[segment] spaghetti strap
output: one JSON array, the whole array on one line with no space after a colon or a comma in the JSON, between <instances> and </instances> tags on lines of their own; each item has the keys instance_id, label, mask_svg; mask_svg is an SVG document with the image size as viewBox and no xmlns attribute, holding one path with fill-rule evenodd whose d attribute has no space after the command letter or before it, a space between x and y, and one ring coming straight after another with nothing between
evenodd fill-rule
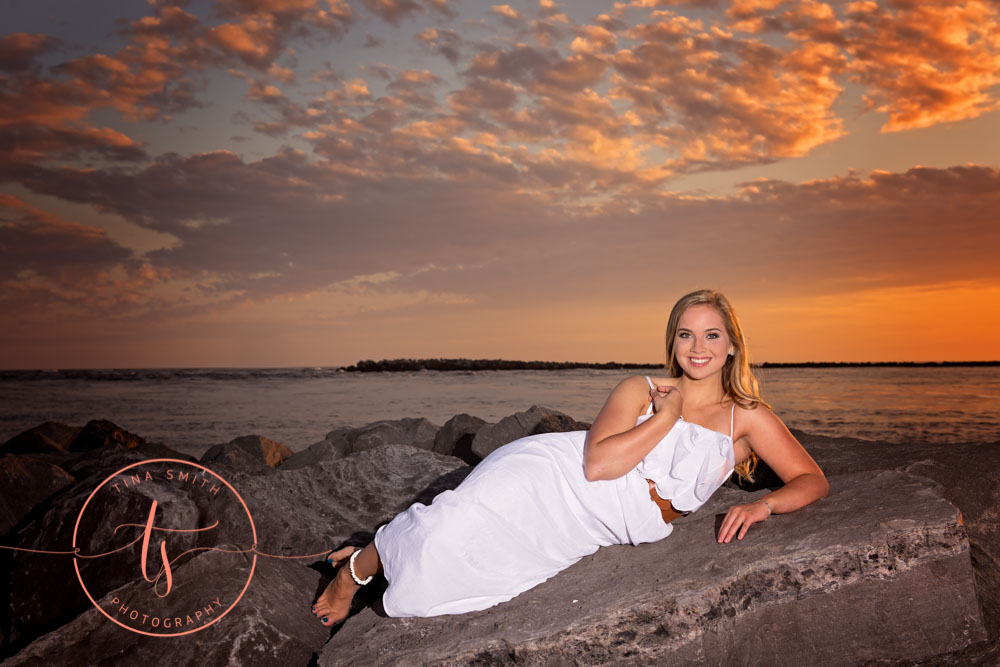
<instances>
[{"instance_id":1,"label":"spaghetti strap","mask_svg":"<svg viewBox=\"0 0 1000 667\"><path fill-rule=\"evenodd\" d=\"M649 406L644 414L647 415L651 414L653 410L653 402L650 398ZM654 389L655 387L651 380L649 376L645 376L648 383L651 389Z\"/></svg>"},{"instance_id":2,"label":"spaghetti strap","mask_svg":"<svg viewBox=\"0 0 1000 667\"><path fill-rule=\"evenodd\" d=\"M734 419L735 403L734 399L731 411L731 421L730 440L733 441L734 429Z\"/></svg>"}]
</instances>

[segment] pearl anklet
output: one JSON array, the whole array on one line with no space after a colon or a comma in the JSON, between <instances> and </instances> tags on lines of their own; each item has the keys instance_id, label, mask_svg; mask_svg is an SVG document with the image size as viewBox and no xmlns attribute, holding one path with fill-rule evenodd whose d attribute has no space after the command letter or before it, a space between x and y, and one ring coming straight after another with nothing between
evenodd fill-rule
<instances>
[{"instance_id":1,"label":"pearl anklet","mask_svg":"<svg viewBox=\"0 0 1000 667\"><path fill-rule=\"evenodd\" d=\"M361 548L352 553L349 560L349 571L352 578L358 586L364 586L371 582L373 575L370 575L363 580L358 577L355 570L355 559L361 551Z\"/></svg>"}]
</instances>

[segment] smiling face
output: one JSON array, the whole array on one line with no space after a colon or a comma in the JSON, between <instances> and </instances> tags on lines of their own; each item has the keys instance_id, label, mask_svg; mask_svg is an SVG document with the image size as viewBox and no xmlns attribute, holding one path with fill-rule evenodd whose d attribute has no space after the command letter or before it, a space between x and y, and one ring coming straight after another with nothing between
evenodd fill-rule
<instances>
[{"instance_id":1,"label":"smiling face","mask_svg":"<svg viewBox=\"0 0 1000 667\"><path fill-rule=\"evenodd\" d=\"M721 372L733 348L722 316L712 305L698 304L688 308L681 314L673 343L674 358L685 375L693 379L702 379Z\"/></svg>"}]
</instances>

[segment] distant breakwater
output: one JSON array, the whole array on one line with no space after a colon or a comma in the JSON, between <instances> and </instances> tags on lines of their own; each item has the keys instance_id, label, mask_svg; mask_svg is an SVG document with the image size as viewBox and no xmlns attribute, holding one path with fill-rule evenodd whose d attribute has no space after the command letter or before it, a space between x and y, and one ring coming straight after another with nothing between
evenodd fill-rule
<instances>
[{"instance_id":1,"label":"distant breakwater","mask_svg":"<svg viewBox=\"0 0 1000 667\"><path fill-rule=\"evenodd\" d=\"M529 361L494 359L461 359L396 359L376 361L364 360L342 369L347 372L391 372L428 370L435 371L474 371L497 370L554 370L587 369L616 370L662 368L662 364L653 364L606 362L602 363L586 362Z\"/></svg>"},{"instance_id":2,"label":"distant breakwater","mask_svg":"<svg viewBox=\"0 0 1000 667\"><path fill-rule=\"evenodd\" d=\"M529 370L552 371L582 369L605 370L637 370L664 369L663 363L535 361L495 359L406 359L363 360L347 367L333 366L262 368L211 367L203 368L134 368L0 370L0 381L76 380L99 381L122 381L203 379L230 380L237 379L256 380L334 377L346 373L442 371L512 371ZM999 367L1000 360L990 361L891 362L765 362L752 365L759 369L801 368L810 369L847 368L920 368Z\"/></svg>"},{"instance_id":3,"label":"distant breakwater","mask_svg":"<svg viewBox=\"0 0 1000 667\"><path fill-rule=\"evenodd\" d=\"M615 370L663 368L661 363L580 362L529 361L494 359L407 359L362 360L341 370L348 372L410 372L423 370L440 371L528 370L549 370L592 369ZM760 368L830 368L853 367L955 367L1000 366L1000 360L994 361L893 362L766 362L755 365Z\"/></svg>"}]
</instances>

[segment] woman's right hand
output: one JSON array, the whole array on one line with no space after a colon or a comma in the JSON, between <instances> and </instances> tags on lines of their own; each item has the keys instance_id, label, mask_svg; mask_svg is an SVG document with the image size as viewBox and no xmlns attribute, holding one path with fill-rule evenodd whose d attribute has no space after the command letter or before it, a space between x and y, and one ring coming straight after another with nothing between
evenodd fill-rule
<instances>
[{"instance_id":1,"label":"woman's right hand","mask_svg":"<svg viewBox=\"0 0 1000 667\"><path fill-rule=\"evenodd\" d=\"M658 413L665 410L676 410L678 416L680 415L683 404L683 397L680 392L676 387L665 385L660 385L655 388L651 388L649 392L654 411Z\"/></svg>"},{"instance_id":2,"label":"woman's right hand","mask_svg":"<svg viewBox=\"0 0 1000 667\"><path fill-rule=\"evenodd\" d=\"M584 474L588 481L617 479L630 471L664 438L680 416L682 397L675 387L661 386L651 391L645 377L636 375L622 380L611 393L587 434L584 446ZM663 416L637 420L640 414L646 411L650 404L641 398L645 393L657 412L663 412Z\"/></svg>"}]
</instances>

